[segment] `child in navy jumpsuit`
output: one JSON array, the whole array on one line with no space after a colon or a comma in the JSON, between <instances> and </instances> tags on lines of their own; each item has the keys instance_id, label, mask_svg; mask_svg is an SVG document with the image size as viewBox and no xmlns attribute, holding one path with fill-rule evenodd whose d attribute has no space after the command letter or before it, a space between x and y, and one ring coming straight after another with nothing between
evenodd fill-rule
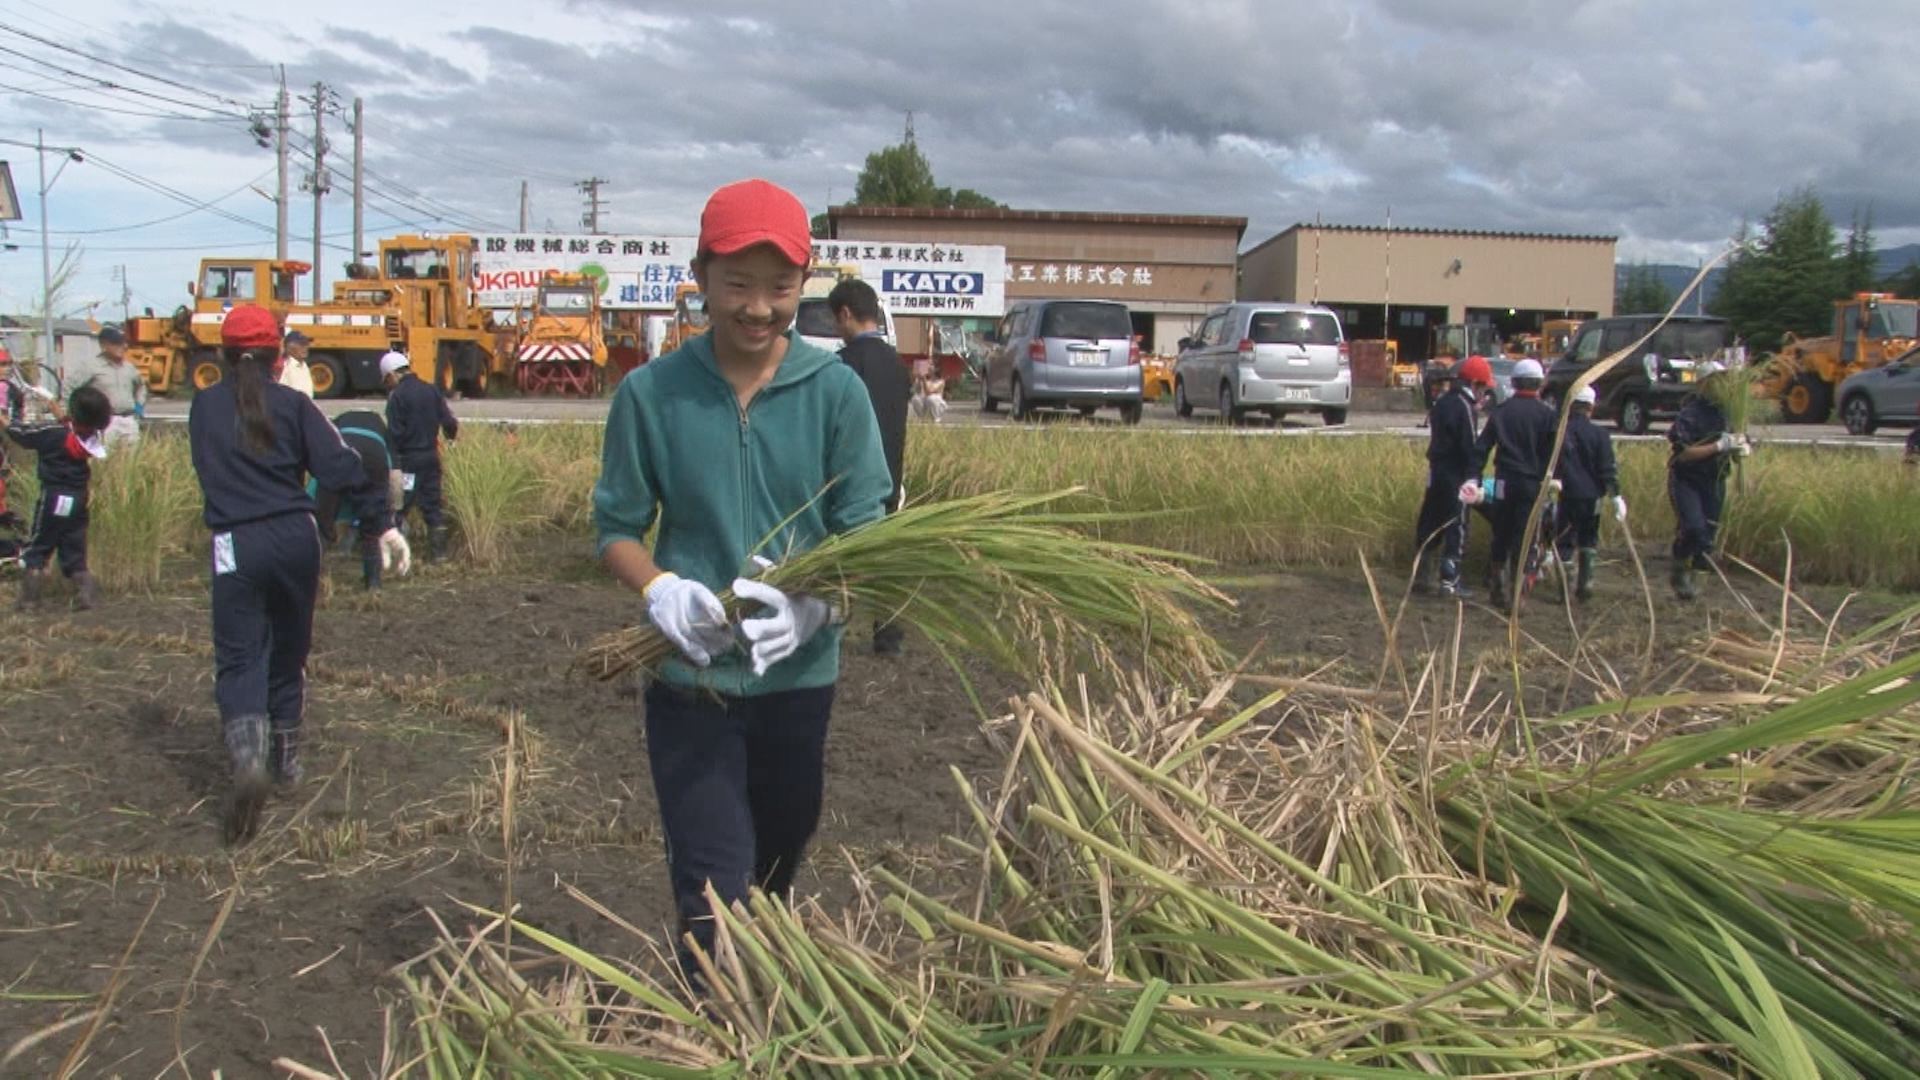
<instances>
[{"instance_id":1,"label":"child in navy jumpsuit","mask_svg":"<svg viewBox=\"0 0 1920 1080\"><path fill-rule=\"evenodd\" d=\"M253 304L233 307L221 326L231 377L195 395L189 415L190 456L203 493L205 522L211 531L212 620L216 699L235 779L223 822L228 843L244 841L255 832L271 779L288 784L298 779L297 740L304 709L305 677L322 550L305 476L310 472L322 486L348 492L362 518L386 514L384 489L366 480L361 459L309 399L271 378L281 333L271 313Z\"/></svg>"},{"instance_id":2,"label":"child in navy jumpsuit","mask_svg":"<svg viewBox=\"0 0 1920 1080\"><path fill-rule=\"evenodd\" d=\"M33 609L40 599L49 562L57 560L61 573L76 584L77 606L84 610L97 604L97 585L87 563L91 461L106 454L101 435L114 415L105 394L93 386L82 386L71 394L65 419L33 427L17 423L6 428L9 438L37 455L36 472L40 487L30 537L21 554L24 573L17 606L24 612Z\"/></svg>"}]
</instances>

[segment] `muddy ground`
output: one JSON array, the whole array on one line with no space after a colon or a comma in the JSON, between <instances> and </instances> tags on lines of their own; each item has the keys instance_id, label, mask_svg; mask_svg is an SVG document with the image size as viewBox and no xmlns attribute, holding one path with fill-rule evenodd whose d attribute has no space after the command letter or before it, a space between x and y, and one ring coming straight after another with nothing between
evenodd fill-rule
<instances>
[{"instance_id":1,"label":"muddy ground","mask_svg":"<svg viewBox=\"0 0 1920 1080\"><path fill-rule=\"evenodd\" d=\"M216 823L225 767L213 708L206 594L185 566L176 589L151 597L116 596L95 612L13 615L9 588L0 627L0 1054L16 1053L0 1076L47 1077L81 1041L104 994L113 1000L75 1076L269 1076L278 1056L360 1077L379 1072L388 1005L397 1030L407 1018L393 970L437 940L429 908L455 928L472 921L459 902L498 908L508 886L501 812L508 729L514 739L512 898L526 918L590 948L632 957L644 948L566 893L576 887L648 932L663 933L670 910L634 687L565 676L579 645L641 613L583 560L480 576L456 567L432 567L372 599L354 589L355 568L342 560L316 626L304 783L273 804L260 840L236 854L221 847ZM830 751L827 814L799 888L832 901L848 892L847 859L921 858L964 825L949 765L975 776L998 771L957 675L921 641L897 661L873 658L860 629L850 634ZM1238 652L1260 647L1258 668L1368 684L1389 664L1373 596L1360 577L1254 571L1225 583L1241 607L1215 627ZM1577 619L1540 605L1524 619L1536 658L1584 647L1629 669L1648 641L1648 614L1627 566L1619 563ZM1716 586L1695 606L1656 601L1656 657L1665 662L1715 623L1760 625L1729 590ZM1430 601L1410 605L1398 628L1398 656L1415 678L1424 655L1452 644L1456 606ZM1459 655L1467 666L1504 656L1506 627L1487 609L1469 608ZM1526 691L1533 709L1590 701L1593 688L1539 662ZM984 701L1002 703L1018 686L979 668L968 673ZM1853 602L1850 624L1894 608L1896 597ZM1769 612L1779 600L1757 585L1745 591ZM1843 594L1813 591L1810 600L1831 611ZM1478 693L1505 693L1492 679Z\"/></svg>"}]
</instances>

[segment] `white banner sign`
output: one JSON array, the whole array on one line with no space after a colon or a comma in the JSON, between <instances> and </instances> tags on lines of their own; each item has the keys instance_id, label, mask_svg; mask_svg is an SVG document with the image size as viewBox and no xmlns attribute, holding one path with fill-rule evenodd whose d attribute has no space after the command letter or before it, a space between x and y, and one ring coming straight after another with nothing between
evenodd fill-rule
<instances>
[{"instance_id":1,"label":"white banner sign","mask_svg":"<svg viewBox=\"0 0 1920 1080\"><path fill-rule=\"evenodd\" d=\"M852 266L879 294L882 301L894 315L998 317L1005 312L1005 248L998 245L960 245L921 241L884 241L815 240L812 248L815 265Z\"/></svg>"},{"instance_id":2,"label":"white banner sign","mask_svg":"<svg viewBox=\"0 0 1920 1080\"><path fill-rule=\"evenodd\" d=\"M476 236L474 284L481 307L508 308L532 302L536 285L550 272L581 272L601 282L601 302L608 308L671 310L677 286L692 281L689 268L698 242L692 237L525 234Z\"/></svg>"},{"instance_id":3,"label":"white banner sign","mask_svg":"<svg viewBox=\"0 0 1920 1080\"><path fill-rule=\"evenodd\" d=\"M698 243L695 237L522 234L478 235L473 282L483 308L510 308L531 302L538 284L549 272L581 272L601 282L602 305L617 309L671 310L677 286L691 282L690 265ZM893 314L996 317L1004 313L1005 249L997 245L959 245L928 242L881 242L818 240L812 245L815 264L851 267L875 289Z\"/></svg>"}]
</instances>

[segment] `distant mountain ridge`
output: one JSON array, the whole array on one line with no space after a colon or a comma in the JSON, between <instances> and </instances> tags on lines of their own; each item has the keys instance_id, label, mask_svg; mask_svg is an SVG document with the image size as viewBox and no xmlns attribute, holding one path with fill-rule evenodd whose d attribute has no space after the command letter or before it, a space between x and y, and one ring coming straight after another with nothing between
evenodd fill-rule
<instances>
[{"instance_id":1,"label":"distant mountain ridge","mask_svg":"<svg viewBox=\"0 0 1920 1080\"><path fill-rule=\"evenodd\" d=\"M1884 279L1920 261L1920 243L1875 250L1876 278ZM1650 263L1650 268L1667 291L1676 295L1689 284L1698 272L1698 266ZM1724 267L1716 267L1702 284L1702 303L1710 307L1724 277ZM1625 287L1627 273L1633 264L1623 262L1616 264L1616 294ZM1692 311L1692 303L1686 309Z\"/></svg>"}]
</instances>

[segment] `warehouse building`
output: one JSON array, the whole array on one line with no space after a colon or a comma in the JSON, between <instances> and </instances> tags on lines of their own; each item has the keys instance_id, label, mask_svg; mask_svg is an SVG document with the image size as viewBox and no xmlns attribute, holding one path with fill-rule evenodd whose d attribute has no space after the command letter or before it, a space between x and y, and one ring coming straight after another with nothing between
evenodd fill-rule
<instances>
[{"instance_id":1,"label":"warehouse building","mask_svg":"<svg viewBox=\"0 0 1920 1080\"><path fill-rule=\"evenodd\" d=\"M836 206L828 210L828 242L934 242L959 245L997 245L1005 248L1004 299L1007 304L1026 298L1101 298L1125 302L1133 313L1134 329L1146 351L1171 355L1208 308L1234 299L1239 247L1247 225L1244 217L996 209L970 210ZM902 315L896 311L902 351L917 352L929 348L934 321L976 332L989 328L993 318Z\"/></svg>"},{"instance_id":2,"label":"warehouse building","mask_svg":"<svg viewBox=\"0 0 1920 1080\"><path fill-rule=\"evenodd\" d=\"M1294 225L1242 254L1238 292L1241 299L1322 303L1339 313L1350 340L1394 338L1404 361L1430 356L1433 328L1446 324L1491 325L1500 341L1539 330L1545 320L1592 317L1613 311L1616 237L1604 236L1360 226L1306 223Z\"/></svg>"}]
</instances>

